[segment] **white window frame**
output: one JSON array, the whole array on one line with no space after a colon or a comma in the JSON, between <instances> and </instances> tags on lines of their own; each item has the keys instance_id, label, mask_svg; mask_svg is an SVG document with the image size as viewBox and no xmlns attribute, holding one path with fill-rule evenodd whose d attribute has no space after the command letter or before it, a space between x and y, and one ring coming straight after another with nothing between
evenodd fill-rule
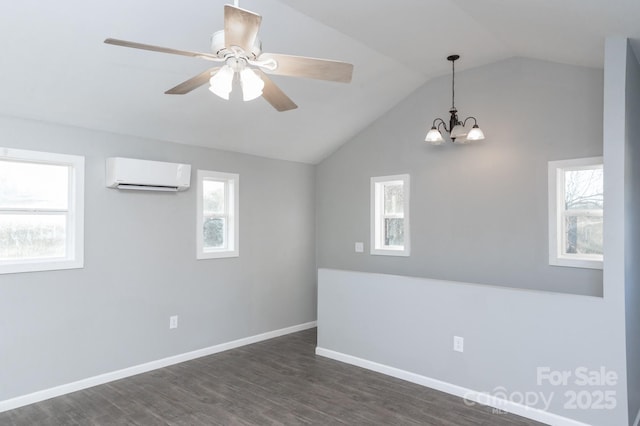
<instances>
[{"instance_id":1,"label":"white window frame","mask_svg":"<svg viewBox=\"0 0 640 426\"><path fill-rule=\"evenodd\" d=\"M239 257L239 175L237 174L203 170L197 170L198 185L197 190L197 220L196 227L197 259L209 259ZM225 217L227 224L225 238L225 246L220 248L204 248L204 241L203 226L205 218L203 202L203 182L206 180L217 181L225 183L225 211L222 216Z\"/></svg>"},{"instance_id":2,"label":"white window frame","mask_svg":"<svg viewBox=\"0 0 640 426\"><path fill-rule=\"evenodd\" d=\"M410 178L409 174L374 177L371 178L371 226L370 255L376 255L399 256L410 256ZM384 193L383 189L384 185L402 183L403 187L404 197L403 208L404 242L404 246L384 246L384 219L390 216L384 216Z\"/></svg>"},{"instance_id":3,"label":"white window frame","mask_svg":"<svg viewBox=\"0 0 640 426\"><path fill-rule=\"evenodd\" d=\"M48 209L38 208L16 209L0 209L0 214L6 213L41 214L66 213L66 230L65 257L53 258L23 259L0 260L0 274L58 270L84 268L84 168L85 160L83 156L4 148L0 148L0 160L51 165L65 166L69 167L68 189L68 209Z\"/></svg>"},{"instance_id":4,"label":"white window frame","mask_svg":"<svg viewBox=\"0 0 640 426\"><path fill-rule=\"evenodd\" d=\"M565 240L564 224L566 211L563 206L565 202L565 184L564 180L565 171L576 170L583 170L603 167L603 157L584 158L567 160L551 161L548 164L549 221L549 265L558 266L597 269L603 269L603 255L587 254L564 254Z\"/></svg>"}]
</instances>

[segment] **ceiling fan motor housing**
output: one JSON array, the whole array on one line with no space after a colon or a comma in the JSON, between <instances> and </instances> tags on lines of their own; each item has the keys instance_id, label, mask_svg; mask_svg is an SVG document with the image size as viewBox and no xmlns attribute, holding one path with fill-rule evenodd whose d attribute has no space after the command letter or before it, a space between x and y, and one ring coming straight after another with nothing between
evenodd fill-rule
<instances>
[{"instance_id":1,"label":"ceiling fan motor housing","mask_svg":"<svg viewBox=\"0 0 640 426\"><path fill-rule=\"evenodd\" d=\"M231 55L236 56L236 52L228 48L225 44L224 30L221 30L214 33L211 37L211 46L212 52L220 58L224 58ZM255 60L259 57L262 52L262 45L260 39L256 38L253 46L250 52L246 52L238 47L237 50L244 53L244 54L248 60Z\"/></svg>"}]
</instances>

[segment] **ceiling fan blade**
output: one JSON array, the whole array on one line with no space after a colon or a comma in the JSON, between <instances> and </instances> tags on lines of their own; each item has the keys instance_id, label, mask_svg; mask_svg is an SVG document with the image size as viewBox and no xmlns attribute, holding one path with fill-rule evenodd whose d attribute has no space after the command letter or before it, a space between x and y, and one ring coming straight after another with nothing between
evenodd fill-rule
<instances>
[{"instance_id":1,"label":"ceiling fan blade","mask_svg":"<svg viewBox=\"0 0 640 426\"><path fill-rule=\"evenodd\" d=\"M221 68L217 67L206 70L192 78L187 80L172 88L166 91L165 94L177 94L179 95L186 94L199 87L207 83L210 79L213 73L214 73Z\"/></svg>"},{"instance_id":2,"label":"ceiling fan blade","mask_svg":"<svg viewBox=\"0 0 640 426\"><path fill-rule=\"evenodd\" d=\"M281 112L296 109L297 105L263 72L258 69L254 70L265 83L262 96L266 100L277 110Z\"/></svg>"},{"instance_id":3,"label":"ceiling fan blade","mask_svg":"<svg viewBox=\"0 0 640 426\"><path fill-rule=\"evenodd\" d=\"M199 58L216 61L221 61L223 60L212 54L197 52L180 50L151 45L128 41L110 38L106 38L103 43L139 49L158 52Z\"/></svg>"},{"instance_id":4,"label":"ceiling fan blade","mask_svg":"<svg viewBox=\"0 0 640 426\"><path fill-rule=\"evenodd\" d=\"M275 70L270 70L266 69L267 72L273 74L308 78L347 83L351 82L353 70L353 65L345 62L281 54L265 53L259 56L260 63L271 58L277 62L277 66Z\"/></svg>"},{"instance_id":5,"label":"ceiling fan blade","mask_svg":"<svg viewBox=\"0 0 640 426\"><path fill-rule=\"evenodd\" d=\"M262 18L261 16L250 11L246 10L230 5L224 5L224 27L225 45L228 49L232 46L240 47L245 53L249 54L256 40L257 34L259 30Z\"/></svg>"}]
</instances>

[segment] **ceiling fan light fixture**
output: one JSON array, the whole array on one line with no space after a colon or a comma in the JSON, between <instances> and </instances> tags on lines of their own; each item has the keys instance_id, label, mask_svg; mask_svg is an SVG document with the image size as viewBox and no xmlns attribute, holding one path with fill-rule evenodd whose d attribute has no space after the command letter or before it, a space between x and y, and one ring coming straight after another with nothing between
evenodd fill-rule
<instances>
[{"instance_id":1,"label":"ceiling fan light fixture","mask_svg":"<svg viewBox=\"0 0 640 426\"><path fill-rule=\"evenodd\" d=\"M231 93L233 86L233 82L234 72L229 65L225 65L216 73L210 78L210 85L209 90L213 93L222 98L229 101L229 94Z\"/></svg>"},{"instance_id":2,"label":"ceiling fan light fixture","mask_svg":"<svg viewBox=\"0 0 640 426\"><path fill-rule=\"evenodd\" d=\"M243 92L243 101L249 101L254 100L262 95L265 83L252 69L248 68L244 68L240 73L240 79Z\"/></svg>"}]
</instances>

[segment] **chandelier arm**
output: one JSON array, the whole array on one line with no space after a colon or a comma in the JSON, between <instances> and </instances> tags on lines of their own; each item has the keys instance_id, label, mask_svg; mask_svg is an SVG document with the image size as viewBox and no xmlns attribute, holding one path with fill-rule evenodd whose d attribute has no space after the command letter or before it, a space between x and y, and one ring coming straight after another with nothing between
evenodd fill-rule
<instances>
[{"instance_id":1,"label":"chandelier arm","mask_svg":"<svg viewBox=\"0 0 640 426\"><path fill-rule=\"evenodd\" d=\"M466 122L471 119L475 120L474 121L474 125L478 126L477 125L477 119L475 117L471 116L467 117L463 122L463 126L466 126Z\"/></svg>"},{"instance_id":2,"label":"chandelier arm","mask_svg":"<svg viewBox=\"0 0 640 426\"><path fill-rule=\"evenodd\" d=\"M434 127L439 130L440 130L440 126L443 126L445 131L445 132L449 133L449 131L444 120L440 118L436 118L433 122L432 127ZM437 121L438 123L436 127L436 125Z\"/></svg>"}]
</instances>

